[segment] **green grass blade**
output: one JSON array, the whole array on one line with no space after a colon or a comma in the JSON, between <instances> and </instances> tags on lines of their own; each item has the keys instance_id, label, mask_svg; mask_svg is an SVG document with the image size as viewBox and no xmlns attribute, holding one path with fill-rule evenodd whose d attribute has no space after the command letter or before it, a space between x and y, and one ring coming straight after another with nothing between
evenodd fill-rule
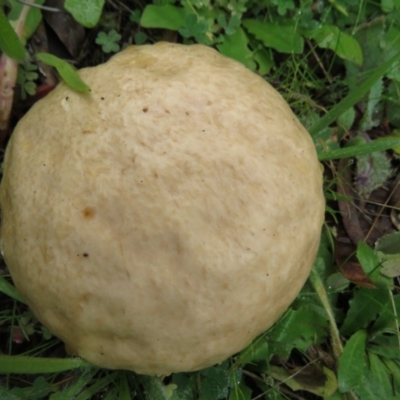
<instances>
[{"instance_id":1,"label":"green grass blade","mask_svg":"<svg viewBox=\"0 0 400 400\"><path fill-rule=\"evenodd\" d=\"M359 86L356 90L352 91L326 114L308 129L310 134L314 137L321 131L327 127L336 120L346 111L361 99L381 77L385 75L393 66L394 62L400 59L400 51L370 74L368 78L363 82Z\"/></svg>"},{"instance_id":2,"label":"green grass blade","mask_svg":"<svg viewBox=\"0 0 400 400\"><path fill-rule=\"evenodd\" d=\"M16 300L25 304L25 302L20 295L15 287L10 283L2 276L0 276L0 292L4 293L8 296Z\"/></svg>"},{"instance_id":3,"label":"green grass blade","mask_svg":"<svg viewBox=\"0 0 400 400\"><path fill-rule=\"evenodd\" d=\"M369 154L374 152L385 151L395 147L400 146L400 138L395 138L391 137L389 138L378 139L371 142L354 146L351 146L322 153L318 155L319 160L322 161L345 158L349 158L362 155Z\"/></svg>"},{"instance_id":4,"label":"green grass blade","mask_svg":"<svg viewBox=\"0 0 400 400\"><path fill-rule=\"evenodd\" d=\"M46 64L55 68L59 74L66 84L74 90L79 92L86 93L90 91L89 87L80 77L76 70L69 64L65 61L51 54L45 53L38 53L34 56L39 60Z\"/></svg>"},{"instance_id":5,"label":"green grass blade","mask_svg":"<svg viewBox=\"0 0 400 400\"><path fill-rule=\"evenodd\" d=\"M101 379L97 379L95 383L83 391L80 395L75 398L75 400L89 400L93 398L94 398L95 394L99 392L111 383L116 381L118 375L118 371L113 373L109 374L102 378Z\"/></svg>"},{"instance_id":6,"label":"green grass blade","mask_svg":"<svg viewBox=\"0 0 400 400\"><path fill-rule=\"evenodd\" d=\"M53 358L45 358L22 356L18 356L0 355L0 374L6 374L10 373L21 374L32 374L53 373L65 371L77 368L90 367L93 365L79 358L67 358L63 359Z\"/></svg>"},{"instance_id":7,"label":"green grass blade","mask_svg":"<svg viewBox=\"0 0 400 400\"><path fill-rule=\"evenodd\" d=\"M25 58L25 49L21 41L9 22L6 16L0 6L0 49L11 58L21 61Z\"/></svg>"}]
</instances>

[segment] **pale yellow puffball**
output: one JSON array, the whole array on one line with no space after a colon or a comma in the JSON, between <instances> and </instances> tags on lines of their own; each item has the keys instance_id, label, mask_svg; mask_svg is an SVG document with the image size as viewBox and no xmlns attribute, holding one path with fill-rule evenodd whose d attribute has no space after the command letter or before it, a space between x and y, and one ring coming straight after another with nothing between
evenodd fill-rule
<instances>
[{"instance_id":1,"label":"pale yellow puffball","mask_svg":"<svg viewBox=\"0 0 400 400\"><path fill-rule=\"evenodd\" d=\"M324 211L321 170L311 138L279 93L261 78L238 63L205 46L160 43L155 45L129 47L101 66L80 70L80 75L91 88L90 94L80 94L62 84L35 105L17 125L7 149L0 195L2 217L1 240L4 257L16 286L38 319L78 355L99 366L133 370L147 375L197 370L220 362L239 351L274 323L295 298L308 276L318 248Z\"/></svg>"}]
</instances>

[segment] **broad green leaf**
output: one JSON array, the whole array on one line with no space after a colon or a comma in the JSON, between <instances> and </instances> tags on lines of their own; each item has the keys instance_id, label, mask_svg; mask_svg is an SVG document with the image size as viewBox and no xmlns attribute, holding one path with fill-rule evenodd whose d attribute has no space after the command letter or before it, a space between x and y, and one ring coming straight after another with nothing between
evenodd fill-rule
<instances>
[{"instance_id":1,"label":"broad green leaf","mask_svg":"<svg viewBox=\"0 0 400 400\"><path fill-rule=\"evenodd\" d=\"M243 382L242 382L238 385L234 385L234 386L230 391L229 396L229 400L251 400L252 398L252 390Z\"/></svg>"},{"instance_id":2,"label":"broad green leaf","mask_svg":"<svg viewBox=\"0 0 400 400\"><path fill-rule=\"evenodd\" d=\"M159 28L173 30L177 31L179 29L185 27L185 10L182 8L174 6L168 4L160 6L149 4L151 5L147 5L143 11L140 21L140 25L146 28Z\"/></svg>"},{"instance_id":3,"label":"broad green leaf","mask_svg":"<svg viewBox=\"0 0 400 400\"><path fill-rule=\"evenodd\" d=\"M372 341L367 345L367 351L368 351L382 357L387 359L391 359L400 360L400 349L399 338L397 334L388 335L384 333L374 337Z\"/></svg>"},{"instance_id":4,"label":"broad green leaf","mask_svg":"<svg viewBox=\"0 0 400 400\"><path fill-rule=\"evenodd\" d=\"M393 278L400 276L400 252L396 254L385 254L381 252L377 252L377 254L380 264L381 268L380 269L380 273L386 277Z\"/></svg>"},{"instance_id":5,"label":"broad green leaf","mask_svg":"<svg viewBox=\"0 0 400 400\"><path fill-rule=\"evenodd\" d=\"M339 126L342 127L347 130L350 130L354 122L356 114L354 108L352 107L350 107L347 111L342 114L338 119Z\"/></svg>"},{"instance_id":6,"label":"broad green leaf","mask_svg":"<svg viewBox=\"0 0 400 400\"><path fill-rule=\"evenodd\" d=\"M372 87L368 95L368 99L366 103L366 108L363 116L359 124L359 129L362 131L367 131L376 126L381 122L382 116L377 113L378 106L381 100L382 93L383 89L383 81L381 77Z\"/></svg>"},{"instance_id":7,"label":"broad green leaf","mask_svg":"<svg viewBox=\"0 0 400 400\"><path fill-rule=\"evenodd\" d=\"M308 306L309 307L302 307L297 310L290 309L282 318L279 322L273 326L267 335L268 341L272 347L276 343L281 345L284 347L274 349L282 356L287 358L291 350L295 348L305 351L310 345L316 342L320 342L326 335L327 320L323 315L322 317L316 308Z\"/></svg>"},{"instance_id":8,"label":"broad green leaf","mask_svg":"<svg viewBox=\"0 0 400 400\"><path fill-rule=\"evenodd\" d=\"M196 398L197 389L198 385L198 378L196 374L177 373L172 375L171 383L175 385L176 389L174 390L170 399L168 400L191 400Z\"/></svg>"},{"instance_id":9,"label":"broad green leaf","mask_svg":"<svg viewBox=\"0 0 400 400\"><path fill-rule=\"evenodd\" d=\"M87 28L92 28L96 26L100 19L104 4L106 0L65 0L64 6L67 11L71 13L75 20L82 25Z\"/></svg>"},{"instance_id":10,"label":"broad green leaf","mask_svg":"<svg viewBox=\"0 0 400 400\"><path fill-rule=\"evenodd\" d=\"M363 382L365 376L366 364L366 356L365 349L367 334L365 330L360 330L353 334L344 347L343 352L339 359L338 378L339 392L344 393L358 386Z\"/></svg>"},{"instance_id":11,"label":"broad green leaf","mask_svg":"<svg viewBox=\"0 0 400 400\"><path fill-rule=\"evenodd\" d=\"M63 359L53 358L44 358L24 356L18 356L0 355L0 374L35 374L52 373L66 371L72 369L93 366L89 363L79 358L67 358Z\"/></svg>"},{"instance_id":12,"label":"broad green leaf","mask_svg":"<svg viewBox=\"0 0 400 400\"><path fill-rule=\"evenodd\" d=\"M394 232L396 233L389 234L382 237L378 239L377 243L376 241L375 249L382 252L386 254L390 254L394 255L396 254L400 254L400 232Z\"/></svg>"},{"instance_id":13,"label":"broad green leaf","mask_svg":"<svg viewBox=\"0 0 400 400\"><path fill-rule=\"evenodd\" d=\"M0 7L0 50L6 54L11 58L21 61L25 58L25 49L18 36L9 22L7 18Z\"/></svg>"},{"instance_id":14,"label":"broad green leaf","mask_svg":"<svg viewBox=\"0 0 400 400\"><path fill-rule=\"evenodd\" d=\"M231 381L226 369L222 368L224 364L208 368L201 371L200 388L200 399L213 399L217 400L222 399L226 399L228 395Z\"/></svg>"},{"instance_id":15,"label":"broad green leaf","mask_svg":"<svg viewBox=\"0 0 400 400\"><path fill-rule=\"evenodd\" d=\"M393 175L393 171L391 162L384 152L377 151L367 155L361 155L356 158L356 172L354 178L356 185L357 192L362 199L368 199L371 193L376 189L384 185ZM356 136L362 140L363 144L368 143L367 139L363 135Z\"/></svg>"},{"instance_id":16,"label":"broad green leaf","mask_svg":"<svg viewBox=\"0 0 400 400\"><path fill-rule=\"evenodd\" d=\"M258 39L262 41L266 47L270 47L282 53L294 53L301 54L303 51L304 42L300 34L295 31L293 27L276 24L277 23L264 22L254 19L246 19L242 21L242 25L252 34Z\"/></svg>"},{"instance_id":17,"label":"broad green leaf","mask_svg":"<svg viewBox=\"0 0 400 400\"><path fill-rule=\"evenodd\" d=\"M90 91L90 89L80 77L75 69L71 65L55 56L47 53L38 53L34 56L42 62L55 68L67 85L76 91L86 93Z\"/></svg>"},{"instance_id":18,"label":"broad green leaf","mask_svg":"<svg viewBox=\"0 0 400 400\"><path fill-rule=\"evenodd\" d=\"M388 303L384 308L383 306L379 316L375 321L373 325L370 329L371 334L384 333L398 333L398 328L400 320L400 295L393 295L391 291L387 289L389 298ZM398 339L400 340L400 336Z\"/></svg>"},{"instance_id":19,"label":"broad green leaf","mask_svg":"<svg viewBox=\"0 0 400 400\"><path fill-rule=\"evenodd\" d=\"M387 370L390 375L393 387L393 393L398 396L400 393L400 358L397 358L397 360L391 359L384 359L380 358L385 365Z\"/></svg>"},{"instance_id":20,"label":"broad green leaf","mask_svg":"<svg viewBox=\"0 0 400 400\"><path fill-rule=\"evenodd\" d=\"M361 48L357 40L353 37L341 31L338 27L331 25L323 25L318 27L315 31L309 32L308 36L314 39L319 47L323 48L327 48L335 52L340 57L353 62L358 65L362 65L363 61L363 56Z\"/></svg>"},{"instance_id":21,"label":"broad green leaf","mask_svg":"<svg viewBox=\"0 0 400 400\"><path fill-rule=\"evenodd\" d=\"M365 274L369 276L377 269L379 262L375 254L374 250L370 247L364 241L360 241L357 246L357 252L356 254L358 259Z\"/></svg>"},{"instance_id":22,"label":"broad green leaf","mask_svg":"<svg viewBox=\"0 0 400 400\"><path fill-rule=\"evenodd\" d=\"M268 371L271 376L288 386L294 391L303 390L325 398L334 394L338 387L337 379L333 371L325 367L320 367L316 364L310 364L295 371L289 371L284 368L273 366Z\"/></svg>"},{"instance_id":23,"label":"broad green leaf","mask_svg":"<svg viewBox=\"0 0 400 400\"><path fill-rule=\"evenodd\" d=\"M369 367L364 380L363 384L356 388L354 390L361 400L367 399L367 400L371 399L394 400L399 399L398 394L397 395L393 393L392 379L393 379L385 365L377 355L369 353L368 356L368 361Z\"/></svg>"},{"instance_id":24,"label":"broad green leaf","mask_svg":"<svg viewBox=\"0 0 400 400\"><path fill-rule=\"evenodd\" d=\"M377 139L368 143L357 145L347 147L320 153L318 155L319 160L322 161L345 158L350 158L375 152L388 150L394 147L400 146L400 138L392 137L388 138Z\"/></svg>"},{"instance_id":25,"label":"broad green leaf","mask_svg":"<svg viewBox=\"0 0 400 400\"><path fill-rule=\"evenodd\" d=\"M172 392L168 390L167 386L163 384L160 378L152 376L140 375L137 380L143 385L147 400L168 400L171 398Z\"/></svg>"},{"instance_id":26,"label":"broad green leaf","mask_svg":"<svg viewBox=\"0 0 400 400\"><path fill-rule=\"evenodd\" d=\"M397 51L397 53L387 61L370 73L368 77L355 89L350 91L350 93L335 106L324 116L315 123L309 129L310 134L314 137L321 131L327 127L341 116L345 112L362 98L380 78L393 68L393 64L400 58L400 51ZM395 144L388 148L399 146ZM324 159L332 159L336 157L330 157ZM399 40L395 43L400 43L400 37Z\"/></svg>"},{"instance_id":27,"label":"broad green leaf","mask_svg":"<svg viewBox=\"0 0 400 400\"><path fill-rule=\"evenodd\" d=\"M244 349L241 352L235 359L237 365L243 365L262 360L268 362L273 353L264 335L261 335L254 340Z\"/></svg>"},{"instance_id":28,"label":"broad green leaf","mask_svg":"<svg viewBox=\"0 0 400 400\"><path fill-rule=\"evenodd\" d=\"M0 275L0 291L4 293L15 300L16 300L22 303L26 303L25 302L20 295L15 287L7 281L4 277Z\"/></svg>"},{"instance_id":29,"label":"broad green leaf","mask_svg":"<svg viewBox=\"0 0 400 400\"><path fill-rule=\"evenodd\" d=\"M224 55L240 62L248 68L255 71L256 65L253 59L253 53L248 46L249 42L246 34L242 28L237 28L233 35L224 35L224 40L221 44L217 45L218 50Z\"/></svg>"},{"instance_id":30,"label":"broad green leaf","mask_svg":"<svg viewBox=\"0 0 400 400\"><path fill-rule=\"evenodd\" d=\"M357 288L354 292L353 298L349 303L350 306L343 324L340 329L341 335L350 335L359 330L366 328L368 324L375 320L378 314L387 307L389 307L390 300L387 288L370 289L362 288Z\"/></svg>"},{"instance_id":31,"label":"broad green leaf","mask_svg":"<svg viewBox=\"0 0 400 400\"><path fill-rule=\"evenodd\" d=\"M254 61L258 64L258 68L257 71L259 75L264 75L268 73L274 66L274 61L272 57L271 51L272 50L265 47L261 47L254 51L253 57Z\"/></svg>"}]
</instances>

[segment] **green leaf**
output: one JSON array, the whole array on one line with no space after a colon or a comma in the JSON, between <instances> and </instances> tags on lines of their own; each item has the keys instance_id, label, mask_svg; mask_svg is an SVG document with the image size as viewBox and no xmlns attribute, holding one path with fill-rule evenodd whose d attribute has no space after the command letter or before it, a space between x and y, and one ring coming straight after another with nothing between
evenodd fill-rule
<instances>
[{"instance_id":1,"label":"green leaf","mask_svg":"<svg viewBox=\"0 0 400 400\"><path fill-rule=\"evenodd\" d=\"M115 382L116 379L118 375L118 372L115 372L108 374L101 378L98 377L95 381L95 383L85 388L79 395L74 398L74 400L89 400L93 399L95 395L99 392L104 389L113 382Z\"/></svg>"},{"instance_id":2,"label":"green leaf","mask_svg":"<svg viewBox=\"0 0 400 400\"><path fill-rule=\"evenodd\" d=\"M25 304L25 302L20 295L15 287L10 283L2 276L0 274L0 291L4 293L15 300Z\"/></svg>"},{"instance_id":3,"label":"green leaf","mask_svg":"<svg viewBox=\"0 0 400 400\"><path fill-rule=\"evenodd\" d=\"M242 382L238 385L234 384L233 388L230 391L229 396L229 400L251 400L252 398L252 390L244 383L246 382Z\"/></svg>"},{"instance_id":4,"label":"green leaf","mask_svg":"<svg viewBox=\"0 0 400 400\"><path fill-rule=\"evenodd\" d=\"M36 53L35 57L46 64L51 66L55 68L67 85L76 91L86 93L90 91L90 88L86 84L80 77L75 69L69 64L65 61L53 55L46 53Z\"/></svg>"},{"instance_id":5,"label":"green leaf","mask_svg":"<svg viewBox=\"0 0 400 400\"><path fill-rule=\"evenodd\" d=\"M380 251L386 254L390 254L394 255L400 253L400 232L397 232L383 236L377 240L375 247L375 250Z\"/></svg>"},{"instance_id":6,"label":"green leaf","mask_svg":"<svg viewBox=\"0 0 400 400\"><path fill-rule=\"evenodd\" d=\"M325 398L329 397L335 393L338 387L337 380L334 372L326 367L320 367L316 364L308 364L308 366L302 367L295 371L289 371L284 368L273 366L267 371L273 378L282 382L294 391L303 390Z\"/></svg>"},{"instance_id":7,"label":"green leaf","mask_svg":"<svg viewBox=\"0 0 400 400\"><path fill-rule=\"evenodd\" d=\"M275 66L274 61L271 54L271 50L267 48L263 47L259 47L258 49L254 51L253 57L254 61L258 64L258 68L257 71L259 75L265 75Z\"/></svg>"},{"instance_id":8,"label":"green leaf","mask_svg":"<svg viewBox=\"0 0 400 400\"><path fill-rule=\"evenodd\" d=\"M183 8L177 7L168 4L161 6L153 5L149 4L151 5L147 5L143 11L140 21L140 25L146 28L156 28L167 29L176 31L181 28L185 27L185 11Z\"/></svg>"},{"instance_id":9,"label":"green leaf","mask_svg":"<svg viewBox=\"0 0 400 400\"><path fill-rule=\"evenodd\" d=\"M76 400L77 395L86 387L90 384L90 382L94 377L94 376L99 370L96 368L86 368L81 370L76 374L75 379L71 382L62 390L55 393L50 396L50 400L61 400L72 399Z\"/></svg>"},{"instance_id":10,"label":"green leaf","mask_svg":"<svg viewBox=\"0 0 400 400\"><path fill-rule=\"evenodd\" d=\"M371 334L386 333L394 333L398 334L398 327L400 319L400 295L393 296L392 292L387 288L389 300L386 305L382 309L377 319L375 320L373 325L370 329Z\"/></svg>"},{"instance_id":11,"label":"green leaf","mask_svg":"<svg viewBox=\"0 0 400 400\"><path fill-rule=\"evenodd\" d=\"M359 124L359 129L362 131L367 131L376 126L380 124L381 118L379 115L377 118L378 110L378 106L380 102L382 94L383 88L383 81L381 77L372 87L368 95L368 100L366 105L366 109L362 118Z\"/></svg>"},{"instance_id":12,"label":"green leaf","mask_svg":"<svg viewBox=\"0 0 400 400\"><path fill-rule=\"evenodd\" d=\"M345 112L362 98L380 78L388 72L392 68L394 63L397 62L400 57L400 51L397 51L396 54L387 61L370 73L367 79L359 85L356 89L352 90L349 94L336 105L323 117L315 123L309 129L310 134L314 137L321 131L327 127L341 116ZM400 38L396 41L400 44ZM333 156L329 159L335 158Z\"/></svg>"},{"instance_id":13,"label":"green leaf","mask_svg":"<svg viewBox=\"0 0 400 400\"><path fill-rule=\"evenodd\" d=\"M392 393L394 393L394 395L398 397L398 396L400 392L400 359L395 360L393 359L382 359L381 357L382 362L386 367L387 372L388 371L392 384L393 388L392 389Z\"/></svg>"},{"instance_id":14,"label":"green leaf","mask_svg":"<svg viewBox=\"0 0 400 400\"><path fill-rule=\"evenodd\" d=\"M369 353L368 355L369 367L365 374L365 378L363 384L354 389L354 390L361 400L375 399L394 400L398 399L398 393L397 395L393 393L392 378L388 370L382 360L377 355Z\"/></svg>"},{"instance_id":15,"label":"green leaf","mask_svg":"<svg viewBox=\"0 0 400 400\"><path fill-rule=\"evenodd\" d=\"M191 400L196 398L197 389L198 383L198 378L197 374L177 373L172 375L171 383L175 385L176 389L174 390L170 399L168 400Z\"/></svg>"},{"instance_id":16,"label":"green leaf","mask_svg":"<svg viewBox=\"0 0 400 400\"><path fill-rule=\"evenodd\" d=\"M340 329L341 335L350 335L360 329L366 328L368 324L375 320L377 315L388 306L390 301L387 288L370 289L362 288L357 288L354 292L354 297L349 303L350 306L343 324Z\"/></svg>"},{"instance_id":17,"label":"green leaf","mask_svg":"<svg viewBox=\"0 0 400 400\"><path fill-rule=\"evenodd\" d=\"M357 246L357 252L356 254L359 261L365 274L369 276L377 269L379 261L378 260L373 249L366 244L364 241L360 241Z\"/></svg>"},{"instance_id":18,"label":"green leaf","mask_svg":"<svg viewBox=\"0 0 400 400\"><path fill-rule=\"evenodd\" d=\"M118 52L120 48L118 42L121 38L121 36L114 28L107 33L103 32L99 32L96 38L95 43L101 45L102 47L103 52L108 53L114 52Z\"/></svg>"},{"instance_id":19,"label":"green leaf","mask_svg":"<svg viewBox=\"0 0 400 400\"><path fill-rule=\"evenodd\" d=\"M391 162L384 152L374 152L367 155L361 155L356 158L356 171L354 179L357 192L362 199L368 199L372 191L382 186L393 174ZM365 143L370 139L361 134L356 137L359 138Z\"/></svg>"},{"instance_id":20,"label":"green leaf","mask_svg":"<svg viewBox=\"0 0 400 400\"><path fill-rule=\"evenodd\" d=\"M18 36L9 22L7 18L0 7L0 50L6 54L11 58L21 61L25 58L25 49L23 45Z\"/></svg>"},{"instance_id":21,"label":"green leaf","mask_svg":"<svg viewBox=\"0 0 400 400\"><path fill-rule=\"evenodd\" d=\"M22 356L18 356L0 355L0 374L35 374L52 373L66 371L72 369L93 366L89 363L79 358L67 358L63 359L55 358L45 358Z\"/></svg>"},{"instance_id":22,"label":"green leaf","mask_svg":"<svg viewBox=\"0 0 400 400\"><path fill-rule=\"evenodd\" d=\"M343 148L333 150L326 152L322 152L317 155L320 161L332 160L333 159L350 158L375 152L388 150L398 146L400 146L400 138L392 137L388 138L377 139L368 143L358 145L350 146Z\"/></svg>"},{"instance_id":23,"label":"green leaf","mask_svg":"<svg viewBox=\"0 0 400 400\"><path fill-rule=\"evenodd\" d=\"M381 266L380 271L381 274L387 277L391 278L395 278L399 276L400 276L400 253L396 254L385 254L381 252L377 252L377 255Z\"/></svg>"},{"instance_id":24,"label":"green leaf","mask_svg":"<svg viewBox=\"0 0 400 400\"><path fill-rule=\"evenodd\" d=\"M302 37L296 32L292 26L286 26L268 22L264 22L254 19L246 19L242 21L242 25L252 34L258 39L262 41L266 47L270 47L282 53L294 53L301 54L303 51L304 42Z\"/></svg>"},{"instance_id":25,"label":"green leaf","mask_svg":"<svg viewBox=\"0 0 400 400\"><path fill-rule=\"evenodd\" d=\"M75 20L82 25L87 28L92 28L96 26L100 19L101 14L104 6L105 0L65 0L64 7L67 11L71 13Z\"/></svg>"},{"instance_id":26,"label":"green leaf","mask_svg":"<svg viewBox=\"0 0 400 400\"><path fill-rule=\"evenodd\" d=\"M400 350L399 339L398 334L389 335L383 332L382 334L375 336L371 342L367 346L367 351L375 354L387 359L391 359L400 360Z\"/></svg>"},{"instance_id":27,"label":"green leaf","mask_svg":"<svg viewBox=\"0 0 400 400\"><path fill-rule=\"evenodd\" d=\"M357 40L353 37L341 31L338 27L331 25L322 25L315 30L308 33L308 36L314 39L319 47L323 48L327 48L335 52L340 57L353 62L358 65L362 65L363 61L363 56L361 48Z\"/></svg>"},{"instance_id":28,"label":"green leaf","mask_svg":"<svg viewBox=\"0 0 400 400\"><path fill-rule=\"evenodd\" d=\"M36 30L42 19L41 9L23 4L15 0L10 1L11 9L7 16L10 23L14 28L19 25L19 29L18 34L23 45L25 45L26 42L32 35ZM37 0L32 2L39 5L44 4L44 0Z\"/></svg>"},{"instance_id":29,"label":"green leaf","mask_svg":"<svg viewBox=\"0 0 400 400\"><path fill-rule=\"evenodd\" d=\"M130 392L129 381L130 372L126 371L119 371L118 376L119 385L118 386L118 399L121 400L131 400L131 396Z\"/></svg>"},{"instance_id":30,"label":"green leaf","mask_svg":"<svg viewBox=\"0 0 400 400\"><path fill-rule=\"evenodd\" d=\"M242 28L238 28L233 35L225 35L224 40L221 44L217 45L218 50L224 55L240 62L248 68L252 70L256 69L256 65L253 59L253 53L248 46L249 42L246 34Z\"/></svg>"},{"instance_id":31,"label":"green leaf","mask_svg":"<svg viewBox=\"0 0 400 400\"><path fill-rule=\"evenodd\" d=\"M138 378L139 382L143 385L146 396L146 399L151 400L170 400L176 387L176 384L163 385L161 378L151 376L139 375Z\"/></svg>"},{"instance_id":32,"label":"green leaf","mask_svg":"<svg viewBox=\"0 0 400 400\"><path fill-rule=\"evenodd\" d=\"M217 366L205 369L200 372L201 376L200 385L200 398L203 399L214 399L212 400L226 399L228 395L231 382L227 369L227 363L225 362Z\"/></svg>"},{"instance_id":33,"label":"green leaf","mask_svg":"<svg viewBox=\"0 0 400 400\"><path fill-rule=\"evenodd\" d=\"M278 323L273 326L267 335L267 339L271 346L273 346L276 352L283 357L288 357L291 350L295 348L305 351L310 345L316 342L320 342L326 335L327 319L314 307L308 305L295 310L289 309ZM276 342L279 346L274 346Z\"/></svg>"},{"instance_id":34,"label":"green leaf","mask_svg":"<svg viewBox=\"0 0 400 400\"><path fill-rule=\"evenodd\" d=\"M338 378L339 390L341 393L345 393L358 386L363 382L366 368L366 356L365 349L367 334L365 330L360 330L353 334L344 347L343 352L339 359Z\"/></svg>"}]
</instances>

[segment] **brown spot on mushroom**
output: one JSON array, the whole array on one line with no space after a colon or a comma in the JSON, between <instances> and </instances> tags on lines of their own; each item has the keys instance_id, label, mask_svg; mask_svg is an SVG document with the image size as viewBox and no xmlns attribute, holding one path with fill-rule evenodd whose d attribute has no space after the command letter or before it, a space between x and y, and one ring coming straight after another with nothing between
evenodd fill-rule
<instances>
[{"instance_id":1,"label":"brown spot on mushroom","mask_svg":"<svg viewBox=\"0 0 400 400\"><path fill-rule=\"evenodd\" d=\"M148 111L148 107L145 107L145 109L144 107L142 111L145 113L149 112Z\"/></svg>"},{"instance_id":2,"label":"brown spot on mushroom","mask_svg":"<svg viewBox=\"0 0 400 400\"><path fill-rule=\"evenodd\" d=\"M83 211L83 217L86 219L92 219L94 217L95 213L95 212L94 208L90 207L85 207Z\"/></svg>"},{"instance_id":3,"label":"brown spot on mushroom","mask_svg":"<svg viewBox=\"0 0 400 400\"><path fill-rule=\"evenodd\" d=\"M81 254L84 255L82 256L86 258L89 257L89 254L85 252L86 253Z\"/></svg>"}]
</instances>

